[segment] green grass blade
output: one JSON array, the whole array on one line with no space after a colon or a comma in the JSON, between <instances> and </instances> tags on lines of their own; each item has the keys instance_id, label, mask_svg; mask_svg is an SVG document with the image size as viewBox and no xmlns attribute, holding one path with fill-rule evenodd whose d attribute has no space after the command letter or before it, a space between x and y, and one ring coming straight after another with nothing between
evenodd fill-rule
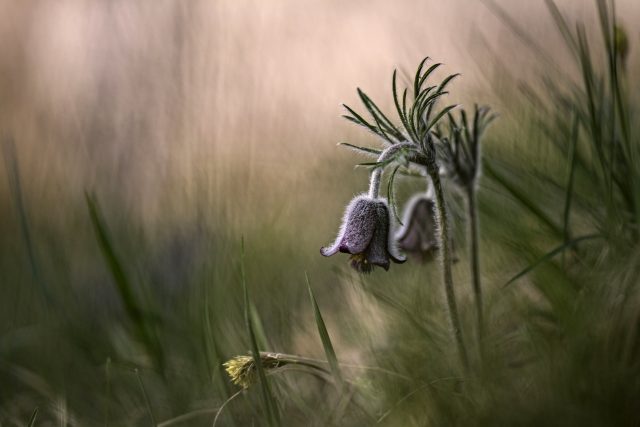
<instances>
[{"instance_id":1,"label":"green grass blade","mask_svg":"<svg viewBox=\"0 0 640 427\"><path fill-rule=\"evenodd\" d=\"M505 9L496 3L495 0L481 0L482 3L499 19L520 39L522 43L526 46L540 58L545 59L548 63L550 60L548 54L535 40L535 39L528 34L520 24L507 13Z\"/></svg>"},{"instance_id":2,"label":"green grass blade","mask_svg":"<svg viewBox=\"0 0 640 427\"><path fill-rule=\"evenodd\" d=\"M524 269L515 275L508 281L502 286L502 289L506 287L527 274L533 270L541 264L553 258L553 257L569 248L574 246L582 241L594 239L598 238L602 238L603 236L599 234L592 234L590 235L582 236L564 243L554 248L535 261Z\"/></svg>"},{"instance_id":3,"label":"green grass blade","mask_svg":"<svg viewBox=\"0 0 640 427\"><path fill-rule=\"evenodd\" d=\"M204 304L203 317L201 321L204 326L203 333L204 346L206 354L207 365L209 373L210 380L216 383L222 395L227 398L231 395L228 382L224 380L225 376L225 372L223 364L224 359L220 351L220 345L217 340L212 327L213 322L209 300L209 288L205 286L204 295Z\"/></svg>"},{"instance_id":4,"label":"green grass blade","mask_svg":"<svg viewBox=\"0 0 640 427\"><path fill-rule=\"evenodd\" d=\"M273 427L281 425L277 406L269 385L261 360L259 348L257 342L252 319L250 313L250 300L246 281L245 264L245 257L244 240L243 238L241 250L241 276L244 298L244 313L245 325L249 335L253 360L257 371L264 405L266 410L269 425Z\"/></svg>"},{"instance_id":5,"label":"green grass blade","mask_svg":"<svg viewBox=\"0 0 640 427\"><path fill-rule=\"evenodd\" d=\"M424 325L429 322L419 317L408 308L401 303L389 296L372 288L363 286L362 289L374 298L378 302L392 309L402 316L402 318L407 320L429 340L435 342L436 329L433 324Z\"/></svg>"},{"instance_id":6,"label":"green grass blade","mask_svg":"<svg viewBox=\"0 0 640 427\"><path fill-rule=\"evenodd\" d=\"M305 277L308 288L311 303L314 311L314 315L318 332L320 336L325 354L329 363L330 369L335 378L340 390L343 390L345 384L335 352L318 305L312 291L307 273L305 271Z\"/></svg>"},{"instance_id":7,"label":"green grass blade","mask_svg":"<svg viewBox=\"0 0 640 427\"><path fill-rule=\"evenodd\" d=\"M104 418L105 422L104 423L105 427L109 425L110 408L111 394L111 358L107 357L105 365L105 399Z\"/></svg>"},{"instance_id":8,"label":"green grass blade","mask_svg":"<svg viewBox=\"0 0 640 427\"><path fill-rule=\"evenodd\" d=\"M562 230L560 226L547 215L527 193L525 190L514 184L515 181L508 178L496 169L488 160L483 163L483 170L492 178L503 187L519 202L544 223L555 233L559 236L562 236Z\"/></svg>"},{"instance_id":9,"label":"green grass blade","mask_svg":"<svg viewBox=\"0 0 640 427\"><path fill-rule=\"evenodd\" d=\"M14 141L10 138L6 138L3 143L4 159L12 198L17 210L20 226L20 230L25 244L32 277L35 283L40 289L46 301L50 304L54 302L54 295L41 273L36 251L31 232L31 229L24 201L19 168Z\"/></svg>"},{"instance_id":10,"label":"green grass blade","mask_svg":"<svg viewBox=\"0 0 640 427\"><path fill-rule=\"evenodd\" d=\"M33 412L30 418L30 420L28 424L28 427L34 427L35 425L35 424L39 410L39 409L40 408L36 407Z\"/></svg>"},{"instance_id":11,"label":"green grass blade","mask_svg":"<svg viewBox=\"0 0 640 427\"><path fill-rule=\"evenodd\" d=\"M252 301L250 304L250 314L252 322L254 328L254 332L258 346L259 350L264 350L265 352L268 348L268 342L262 320L261 319L256 307Z\"/></svg>"},{"instance_id":12,"label":"green grass blade","mask_svg":"<svg viewBox=\"0 0 640 427\"><path fill-rule=\"evenodd\" d=\"M151 422L151 426L156 426L156 423L151 406L151 403L147 392L141 377L138 369L135 367L134 372L135 374L144 399L146 409Z\"/></svg>"},{"instance_id":13,"label":"green grass blade","mask_svg":"<svg viewBox=\"0 0 640 427\"><path fill-rule=\"evenodd\" d=\"M577 56L578 54L578 45L573 35L567 22L557 6L553 0L545 0L546 5L567 46L572 53Z\"/></svg>"},{"instance_id":14,"label":"green grass blade","mask_svg":"<svg viewBox=\"0 0 640 427\"><path fill-rule=\"evenodd\" d=\"M574 176L576 165L576 159L577 143L579 135L579 123L577 114L574 114L571 135L571 143L569 155L569 168L568 179L566 189L563 218L563 234L565 243L570 240L570 230L569 226L570 214L573 190Z\"/></svg>"},{"instance_id":15,"label":"green grass blade","mask_svg":"<svg viewBox=\"0 0 640 427\"><path fill-rule=\"evenodd\" d=\"M163 351L157 339L150 329L143 309L135 296L134 287L125 272L121 262L116 253L109 234L107 227L102 218L97 200L92 196L85 192L85 197L91 221L101 252L114 281L125 310L134 327L138 337L146 348L150 356L154 358L158 367L163 371L165 364Z\"/></svg>"}]
</instances>

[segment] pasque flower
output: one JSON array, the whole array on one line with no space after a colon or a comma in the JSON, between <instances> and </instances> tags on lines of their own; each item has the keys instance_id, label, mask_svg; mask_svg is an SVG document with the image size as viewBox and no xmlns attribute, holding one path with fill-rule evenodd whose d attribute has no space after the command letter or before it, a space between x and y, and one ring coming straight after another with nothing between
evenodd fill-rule
<instances>
[{"instance_id":1,"label":"pasque flower","mask_svg":"<svg viewBox=\"0 0 640 427\"><path fill-rule=\"evenodd\" d=\"M437 222L435 214L435 203L432 197L425 194L421 194L415 196L408 202L403 217L403 226L396 235L399 248L418 259L422 261L427 261L433 258L438 249L437 226Z\"/></svg>"},{"instance_id":2,"label":"pasque flower","mask_svg":"<svg viewBox=\"0 0 640 427\"><path fill-rule=\"evenodd\" d=\"M450 230L444 194L439 170L441 161L436 143L439 139L438 122L457 106L452 104L437 111L436 104L447 92L446 87L458 74L447 76L439 85L425 86L426 79L440 64L424 67L429 58L424 58L418 67L412 87L397 91L397 71L393 72L392 83L393 99L401 125L394 124L362 90L358 89L358 95L374 122L366 119L345 104L348 114L344 115L346 119L366 129L382 139L386 147L382 150L346 145L351 148L372 155L378 155L376 163L363 163L359 165L372 167L368 196L358 196L348 206L337 238L333 245L321 249L322 255L329 256L341 251L351 254L351 265L362 272L369 272L376 264L388 270L391 261L402 262L405 258L397 254L391 231L389 202L395 214L394 187L396 173L402 167L417 166L425 170L434 189L435 213L438 226L437 238L442 264L442 275L452 328L463 367L468 367L468 359L455 298L451 265L453 261L450 238ZM382 171L393 164L395 167L389 177L387 189L389 201L378 197Z\"/></svg>"},{"instance_id":3,"label":"pasque flower","mask_svg":"<svg viewBox=\"0 0 640 427\"><path fill-rule=\"evenodd\" d=\"M376 265L388 270L390 265L390 260L399 263L406 261L405 257L398 253L390 232L391 228L389 210L385 199L363 195L354 198L349 204L346 209L338 236L332 245L321 248L320 253L325 256L331 256L338 252L351 254L351 266L360 272L367 273Z\"/></svg>"}]
</instances>

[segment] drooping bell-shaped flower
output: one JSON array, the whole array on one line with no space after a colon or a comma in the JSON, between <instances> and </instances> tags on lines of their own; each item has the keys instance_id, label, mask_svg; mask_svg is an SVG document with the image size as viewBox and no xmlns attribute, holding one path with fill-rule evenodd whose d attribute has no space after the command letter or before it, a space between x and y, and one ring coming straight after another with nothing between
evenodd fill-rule
<instances>
[{"instance_id":1,"label":"drooping bell-shaped flower","mask_svg":"<svg viewBox=\"0 0 640 427\"><path fill-rule=\"evenodd\" d=\"M338 252L351 254L351 266L360 272L367 273L376 265L388 270L390 265L390 260L399 263L406 261L405 257L398 253L390 231L391 227L389 209L385 199L372 197L368 195L361 195L354 198L347 206L339 233L335 241L331 246L323 247L320 251L323 256L331 256Z\"/></svg>"},{"instance_id":2,"label":"drooping bell-shaped flower","mask_svg":"<svg viewBox=\"0 0 640 427\"><path fill-rule=\"evenodd\" d=\"M408 254L421 261L427 261L433 259L438 249L437 224L435 213L435 202L429 195L421 194L410 199L405 208L403 216L403 226L396 235L397 242L399 247Z\"/></svg>"}]
</instances>

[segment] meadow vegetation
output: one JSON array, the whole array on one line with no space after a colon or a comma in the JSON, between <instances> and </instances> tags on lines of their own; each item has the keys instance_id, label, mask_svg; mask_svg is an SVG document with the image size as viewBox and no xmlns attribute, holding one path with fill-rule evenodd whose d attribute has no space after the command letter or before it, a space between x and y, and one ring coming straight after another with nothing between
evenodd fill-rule
<instances>
[{"instance_id":1,"label":"meadow vegetation","mask_svg":"<svg viewBox=\"0 0 640 427\"><path fill-rule=\"evenodd\" d=\"M261 193L246 187L250 174L261 174L274 155L265 145L263 157L235 159L222 173L198 174L198 161L177 159L186 164L188 187L175 190L170 169L152 212L136 208L136 197L150 197L143 189L123 196L126 178L108 182L110 169L97 170L93 181L72 183L73 190L65 191L33 183L38 167L25 163L19 135L4 134L2 144L4 175L0 203L0 425L317 426L532 425L631 426L640 423L640 157L638 66L628 59L639 42L637 30L621 26L613 2L594 0L593 9L598 25L589 27L562 12L552 0L545 3L564 44L566 67L495 2L486 2L528 55L535 55L542 67L524 78L505 73L492 96L455 107L457 84L466 72L442 66L452 78L435 73L434 60L423 61L415 73L402 64L392 80L380 81L384 101L358 90L360 104L345 111L355 131L343 136L324 129L316 130L323 140L346 143L331 152L296 160L265 177L270 189ZM333 240L349 199L367 190L367 179L385 169L371 199L385 198L386 221L410 226L402 210L414 193L428 193L434 208L430 221L451 234L433 233L437 243L397 265L373 257L361 248L350 255L321 256L318 249ZM304 137L292 123L291 139ZM100 149L88 156L99 163ZM98 123L92 134L105 131Z\"/></svg>"}]
</instances>

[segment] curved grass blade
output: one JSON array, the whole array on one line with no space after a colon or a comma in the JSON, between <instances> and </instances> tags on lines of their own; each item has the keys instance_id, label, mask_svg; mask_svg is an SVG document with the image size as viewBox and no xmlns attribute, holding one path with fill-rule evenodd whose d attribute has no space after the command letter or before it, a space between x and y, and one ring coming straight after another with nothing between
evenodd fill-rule
<instances>
[{"instance_id":1,"label":"curved grass blade","mask_svg":"<svg viewBox=\"0 0 640 427\"><path fill-rule=\"evenodd\" d=\"M520 203L544 223L558 236L562 236L562 230L537 204L527 193L525 190L513 184L513 180L511 180L496 169L494 167L490 162L486 161L483 164L483 170L492 178L503 187Z\"/></svg>"},{"instance_id":2,"label":"curved grass blade","mask_svg":"<svg viewBox=\"0 0 640 427\"><path fill-rule=\"evenodd\" d=\"M505 288L509 285L533 270L542 263L551 259L558 254L571 247L583 241L593 239L599 238L603 238L603 236L599 234L588 235L579 237L556 247L528 266L520 272L514 276L501 287Z\"/></svg>"},{"instance_id":3,"label":"curved grass blade","mask_svg":"<svg viewBox=\"0 0 640 427\"><path fill-rule=\"evenodd\" d=\"M566 190L564 207L563 218L563 231L564 241L567 242L570 240L570 234L569 223L573 189L574 175L576 164L576 156L579 127L579 123L577 114L574 114L571 135L571 143L569 155L569 167L568 180Z\"/></svg>"},{"instance_id":4,"label":"curved grass blade","mask_svg":"<svg viewBox=\"0 0 640 427\"><path fill-rule=\"evenodd\" d=\"M36 407L33 412L30 418L30 420L28 424L28 427L34 427L35 425L35 424L39 410L39 409L40 408Z\"/></svg>"},{"instance_id":5,"label":"curved grass blade","mask_svg":"<svg viewBox=\"0 0 640 427\"><path fill-rule=\"evenodd\" d=\"M245 263L245 259L244 238L241 245L241 276L244 298L244 314L245 324L249 334L252 355L254 365L257 371L264 404L267 414L269 426L280 426L280 421L278 411L276 404L268 383L264 369L262 365L259 348L257 342L250 310L251 305L246 282Z\"/></svg>"},{"instance_id":6,"label":"curved grass blade","mask_svg":"<svg viewBox=\"0 0 640 427\"><path fill-rule=\"evenodd\" d=\"M243 391L242 389L235 393L226 400L223 403L216 411L216 415L213 422L212 427L216 427L218 419L226 405L232 401L237 397L240 396Z\"/></svg>"},{"instance_id":7,"label":"curved grass blade","mask_svg":"<svg viewBox=\"0 0 640 427\"><path fill-rule=\"evenodd\" d=\"M155 358L156 364L164 373L165 362L164 355L162 348L150 326L144 310L136 297L133 285L126 274L123 266L114 249L107 227L102 218L100 211L99 206L95 197L85 193L85 197L92 225L104 259L111 274L126 312L132 323L139 338L146 348L150 356Z\"/></svg>"},{"instance_id":8,"label":"curved grass blade","mask_svg":"<svg viewBox=\"0 0 640 427\"><path fill-rule=\"evenodd\" d=\"M325 354L329 363L330 370L335 378L340 390L343 390L345 386L345 382L341 373L340 367L332 344L316 300L313 294L308 276L308 275L305 271L305 277L309 293L311 303L314 311L314 315L318 332L320 336Z\"/></svg>"},{"instance_id":9,"label":"curved grass blade","mask_svg":"<svg viewBox=\"0 0 640 427\"><path fill-rule=\"evenodd\" d=\"M32 278L41 291L47 303L51 304L54 303L54 294L49 285L42 275L36 249L34 243L29 220L26 209L22 190L21 179L17 155L15 145L13 138L9 137L3 141L3 154L11 195L17 211L20 225L20 229L25 245L29 262Z\"/></svg>"},{"instance_id":10,"label":"curved grass blade","mask_svg":"<svg viewBox=\"0 0 640 427\"><path fill-rule=\"evenodd\" d=\"M145 388L141 377L138 369L134 367L134 372L135 374L144 398L145 404L146 409L151 422L151 426L156 426L156 422L153 413L150 400Z\"/></svg>"},{"instance_id":11,"label":"curved grass blade","mask_svg":"<svg viewBox=\"0 0 640 427\"><path fill-rule=\"evenodd\" d=\"M158 423L157 427L168 427L173 425L182 424L186 424L185 422L197 417L210 414L219 412L219 408L204 408L202 409L197 409L172 418L168 420Z\"/></svg>"},{"instance_id":12,"label":"curved grass blade","mask_svg":"<svg viewBox=\"0 0 640 427\"><path fill-rule=\"evenodd\" d=\"M553 0L545 0L546 5L556 24L567 46L572 53L577 56L578 45L564 17L557 6Z\"/></svg>"},{"instance_id":13,"label":"curved grass blade","mask_svg":"<svg viewBox=\"0 0 640 427\"><path fill-rule=\"evenodd\" d=\"M372 288L362 286L363 290L374 298L377 302L381 303L390 308L391 308L400 314L411 323L428 339L435 342L440 338L435 336L437 332L435 326L431 324L427 325L423 324L429 322L416 316L411 310L396 300L389 296Z\"/></svg>"}]
</instances>

